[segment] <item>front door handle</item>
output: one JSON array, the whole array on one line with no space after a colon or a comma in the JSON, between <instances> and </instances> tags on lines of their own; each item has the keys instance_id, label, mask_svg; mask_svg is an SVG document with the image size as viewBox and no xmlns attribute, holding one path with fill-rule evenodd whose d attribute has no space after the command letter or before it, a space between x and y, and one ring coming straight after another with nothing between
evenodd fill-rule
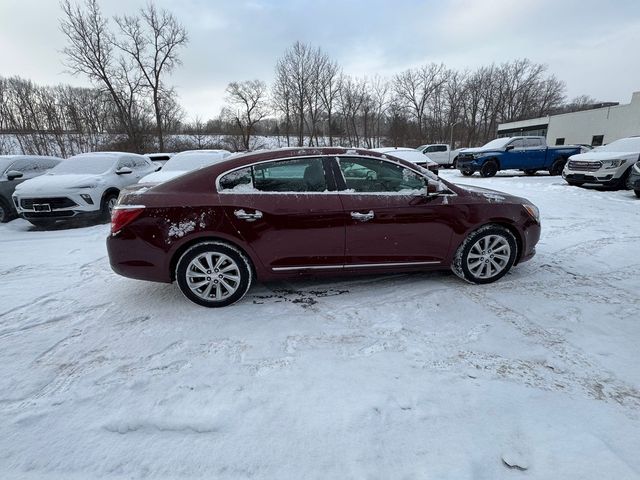
<instances>
[{"instance_id":1,"label":"front door handle","mask_svg":"<svg viewBox=\"0 0 640 480\"><path fill-rule=\"evenodd\" d=\"M234 215L238 218L249 222L252 222L262 218L263 216L262 212L258 210L255 211L255 213L250 213L246 212L242 209L239 209L234 211Z\"/></svg>"},{"instance_id":2,"label":"front door handle","mask_svg":"<svg viewBox=\"0 0 640 480\"><path fill-rule=\"evenodd\" d=\"M374 218L374 213L371 209L368 213L352 212L351 213L351 218L353 219L361 222L365 222L370 220Z\"/></svg>"}]
</instances>

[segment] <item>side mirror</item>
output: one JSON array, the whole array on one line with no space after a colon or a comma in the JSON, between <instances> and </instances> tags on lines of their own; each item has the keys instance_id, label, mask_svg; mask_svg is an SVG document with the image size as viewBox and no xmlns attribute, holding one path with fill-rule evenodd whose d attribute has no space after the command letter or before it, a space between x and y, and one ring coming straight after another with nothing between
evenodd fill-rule
<instances>
[{"instance_id":1,"label":"side mirror","mask_svg":"<svg viewBox=\"0 0 640 480\"><path fill-rule=\"evenodd\" d=\"M24 174L22 172L14 170L11 170L6 173L6 175L8 180L11 181L15 179L17 179L22 178Z\"/></svg>"},{"instance_id":2,"label":"side mirror","mask_svg":"<svg viewBox=\"0 0 640 480\"><path fill-rule=\"evenodd\" d=\"M516 147L513 145L507 145L505 149L505 151L510 151L514 149Z\"/></svg>"},{"instance_id":3,"label":"side mirror","mask_svg":"<svg viewBox=\"0 0 640 480\"><path fill-rule=\"evenodd\" d=\"M428 196L438 195L444 191L442 188L440 183L436 181L430 180L428 180L427 187L426 186Z\"/></svg>"},{"instance_id":4,"label":"side mirror","mask_svg":"<svg viewBox=\"0 0 640 480\"><path fill-rule=\"evenodd\" d=\"M131 168L126 167L122 167L115 171L115 173L118 175L130 174L134 172L133 171Z\"/></svg>"}]
</instances>

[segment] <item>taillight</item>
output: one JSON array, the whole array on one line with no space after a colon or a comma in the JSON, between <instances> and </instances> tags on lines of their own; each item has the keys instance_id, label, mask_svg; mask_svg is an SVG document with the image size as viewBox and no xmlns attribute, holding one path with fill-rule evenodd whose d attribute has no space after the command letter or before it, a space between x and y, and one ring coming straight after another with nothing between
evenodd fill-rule
<instances>
[{"instance_id":1,"label":"taillight","mask_svg":"<svg viewBox=\"0 0 640 480\"><path fill-rule=\"evenodd\" d=\"M145 206L139 205L119 205L113 208L111 219L111 234L116 234L124 227L130 223L144 211Z\"/></svg>"}]
</instances>

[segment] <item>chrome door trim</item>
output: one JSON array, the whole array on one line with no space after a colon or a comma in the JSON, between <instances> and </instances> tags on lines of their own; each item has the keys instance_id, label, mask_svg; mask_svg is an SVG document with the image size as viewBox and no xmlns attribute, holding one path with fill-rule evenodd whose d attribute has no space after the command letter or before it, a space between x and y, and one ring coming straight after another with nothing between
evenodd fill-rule
<instances>
[{"instance_id":1,"label":"chrome door trim","mask_svg":"<svg viewBox=\"0 0 640 480\"><path fill-rule=\"evenodd\" d=\"M394 267L407 266L436 265L443 263L440 261L426 261L422 262L404 262L382 263L360 264L331 265L325 266L320 266L316 265L306 266L278 267L273 267L271 271L285 271L308 270L333 269L334 270L358 268Z\"/></svg>"}]
</instances>

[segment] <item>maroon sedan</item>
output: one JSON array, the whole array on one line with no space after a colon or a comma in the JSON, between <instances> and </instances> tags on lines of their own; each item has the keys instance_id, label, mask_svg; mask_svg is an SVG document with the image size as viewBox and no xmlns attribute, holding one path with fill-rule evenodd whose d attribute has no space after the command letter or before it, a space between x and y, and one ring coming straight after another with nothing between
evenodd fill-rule
<instances>
[{"instance_id":1,"label":"maroon sedan","mask_svg":"<svg viewBox=\"0 0 640 480\"><path fill-rule=\"evenodd\" d=\"M488 190L453 185L414 164L383 154L366 150L338 148L304 149L295 148L247 154L184 175L151 188L122 194L112 216L112 232L107 241L111 265L115 272L131 278L162 282L176 281L186 297L198 304L209 307L225 306L242 299L255 279L263 281L303 274L376 273L449 268L465 280L475 283L489 283L501 278L514 265L532 258L540 233L538 209L527 200Z\"/></svg>"}]
</instances>

